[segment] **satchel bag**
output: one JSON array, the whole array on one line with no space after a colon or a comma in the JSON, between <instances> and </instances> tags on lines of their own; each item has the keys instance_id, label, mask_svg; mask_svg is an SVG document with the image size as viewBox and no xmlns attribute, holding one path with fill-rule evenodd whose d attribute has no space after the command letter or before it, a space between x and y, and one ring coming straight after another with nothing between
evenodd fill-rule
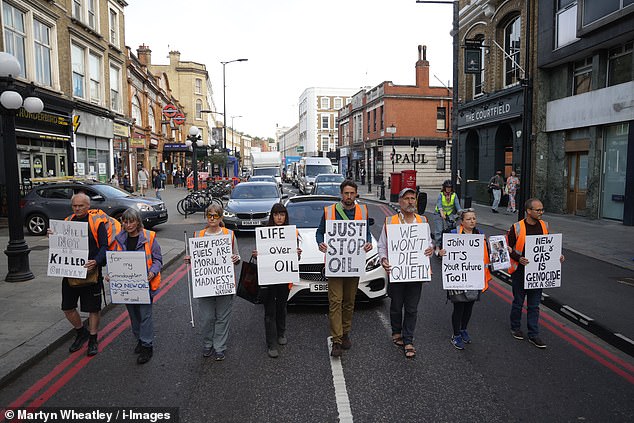
<instances>
[{"instance_id":1,"label":"satchel bag","mask_svg":"<svg viewBox=\"0 0 634 423\"><path fill-rule=\"evenodd\" d=\"M448 293L449 300L453 303L460 302L469 302L478 300L480 296L480 291L476 290L463 290L461 291L449 290Z\"/></svg>"},{"instance_id":2,"label":"satchel bag","mask_svg":"<svg viewBox=\"0 0 634 423\"><path fill-rule=\"evenodd\" d=\"M243 260L237 288L237 295L242 298L254 304L258 304L262 302L259 294L259 290L257 269L257 265L253 262L253 258L247 262Z\"/></svg>"},{"instance_id":3,"label":"satchel bag","mask_svg":"<svg viewBox=\"0 0 634 423\"><path fill-rule=\"evenodd\" d=\"M74 288L76 287L80 287L92 285L98 283L98 278L99 272L96 266L92 271L88 271L85 279L75 278L67 278L69 286Z\"/></svg>"}]
</instances>

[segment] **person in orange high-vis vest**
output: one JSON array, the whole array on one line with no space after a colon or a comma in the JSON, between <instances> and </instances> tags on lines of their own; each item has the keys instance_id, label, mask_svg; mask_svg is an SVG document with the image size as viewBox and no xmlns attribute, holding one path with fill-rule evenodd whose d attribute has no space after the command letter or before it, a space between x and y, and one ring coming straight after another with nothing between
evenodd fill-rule
<instances>
[{"instance_id":1,"label":"person in orange high-vis vest","mask_svg":"<svg viewBox=\"0 0 634 423\"><path fill-rule=\"evenodd\" d=\"M524 266L530 262L525 256L524 248L527 235L540 235L550 233L547 223L542 220L544 209L542 202L535 198L530 198L525 203L526 217L513 225L507 233L507 242L509 247L511 263L509 270L512 279L513 299L510 316L511 332L514 338L521 340L525 339L521 327L521 319L523 303L525 298L527 302L527 324L529 341L538 348L546 348L546 344L539 338L539 307L543 289L524 289ZM559 260L564 261L563 254Z\"/></svg>"},{"instance_id":2,"label":"person in orange high-vis vest","mask_svg":"<svg viewBox=\"0 0 634 423\"><path fill-rule=\"evenodd\" d=\"M404 348L405 358L415 358L416 352L413 343L415 329L417 321L417 312L422 290L422 281L392 283L388 283L388 294L391 299L390 308L390 318L392 337L392 341L395 345ZM378 250L381 264L389 276L391 268L388 256L387 224L396 224L428 223L427 217L416 214L417 208L416 204L417 198L416 191L411 188L405 188L399 192L399 204L401 211L397 214L386 218L385 224L378 243ZM427 256L431 256L435 248L430 244L423 253ZM427 229L427 239L431 239L431 231L428 224Z\"/></svg>"},{"instance_id":3,"label":"person in orange high-vis vest","mask_svg":"<svg viewBox=\"0 0 634 423\"><path fill-rule=\"evenodd\" d=\"M447 297L453 303L452 324L453 333L451 341L455 348L463 350L466 344L472 343L467 327L472 313L473 306L480 297L480 290L447 290ZM460 220L460 226L451 233L464 234L483 234L477 227L477 218L475 210L472 207L467 209L463 209L459 212ZM490 262L489 253L485 236L484 247L484 288L481 292L487 291L491 276L489 266ZM445 256L446 252L443 248L441 251L441 256Z\"/></svg>"},{"instance_id":4,"label":"person in orange high-vis vest","mask_svg":"<svg viewBox=\"0 0 634 423\"><path fill-rule=\"evenodd\" d=\"M329 316L330 333L332 341L331 356L340 357L344 350L350 349L352 345L349 334L350 334L356 293L358 288L359 277L328 277ZM328 246L324 243L326 224L326 220L364 220L368 221L368 211L365 205L356 204L357 194L357 184L350 180L345 180L340 184L341 201L325 208L320 224L316 232L316 241L321 252L326 253ZM363 248L367 252L372 249L371 236L368 222L367 227L366 242Z\"/></svg>"},{"instance_id":5,"label":"person in orange high-vis vest","mask_svg":"<svg viewBox=\"0 0 634 423\"><path fill-rule=\"evenodd\" d=\"M149 284L150 304L125 304L130 318L132 331L137 341L134 351L138 355L137 364L145 364L153 357L153 340L154 336L152 310L153 299L160 286L163 261L160 245L156 239L156 233L143 228L142 218L138 210L130 207L121 216L123 230L115 237L116 244L115 249L121 251L141 251L145 252L147 277Z\"/></svg>"}]
</instances>

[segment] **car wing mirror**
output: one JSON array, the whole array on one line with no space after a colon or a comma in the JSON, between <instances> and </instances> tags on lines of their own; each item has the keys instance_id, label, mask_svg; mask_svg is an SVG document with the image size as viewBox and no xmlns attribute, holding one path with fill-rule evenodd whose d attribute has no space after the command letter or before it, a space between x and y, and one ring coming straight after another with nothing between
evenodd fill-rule
<instances>
[{"instance_id":1,"label":"car wing mirror","mask_svg":"<svg viewBox=\"0 0 634 423\"><path fill-rule=\"evenodd\" d=\"M373 226L375 223L375 219L371 217L369 218L368 219L368 224L369 226Z\"/></svg>"}]
</instances>

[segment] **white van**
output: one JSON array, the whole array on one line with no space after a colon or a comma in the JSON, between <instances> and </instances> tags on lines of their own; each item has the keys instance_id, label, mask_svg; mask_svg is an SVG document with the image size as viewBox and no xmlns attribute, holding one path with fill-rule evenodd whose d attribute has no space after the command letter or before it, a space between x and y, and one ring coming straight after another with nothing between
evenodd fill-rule
<instances>
[{"instance_id":1,"label":"white van","mask_svg":"<svg viewBox=\"0 0 634 423\"><path fill-rule=\"evenodd\" d=\"M298 167L298 189L300 194L308 194L312 192L312 187L314 184L315 177L320 174L330 174L334 173L330 159L322 157L303 157L300 161Z\"/></svg>"}]
</instances>

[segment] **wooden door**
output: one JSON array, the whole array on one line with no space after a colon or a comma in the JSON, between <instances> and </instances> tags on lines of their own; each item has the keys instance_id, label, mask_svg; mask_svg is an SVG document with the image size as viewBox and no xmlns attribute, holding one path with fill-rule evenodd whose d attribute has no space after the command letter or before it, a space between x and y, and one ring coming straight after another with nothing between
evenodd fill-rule
<instances>
[{"instance_id":1,"label":"wooden door","mask_svg":"<svg viewBox=\"0 0 634 423\"><path fill-rule=\"evenodd\" d=\"M588 171L588 152L573 152L567 154L567 173L568 177L567 210L568 214L577 214L585 210L586 206L587 179Z\"/></svg>"}]
</instances>

